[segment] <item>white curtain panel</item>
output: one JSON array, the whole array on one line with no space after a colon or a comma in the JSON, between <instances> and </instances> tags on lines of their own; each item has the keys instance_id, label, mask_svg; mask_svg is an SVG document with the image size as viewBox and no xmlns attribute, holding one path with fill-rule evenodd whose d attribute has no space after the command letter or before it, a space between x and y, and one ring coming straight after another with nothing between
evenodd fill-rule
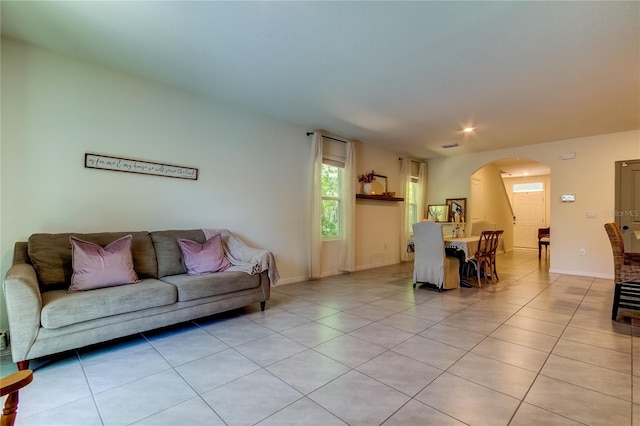
<instances>
[{"instance_id":1,"label":"white curtain panel","mask_svg":"<svg viewBox=\"0 0 640 426\"><path fill-rule=\"evenodd\" d=\"M322 206L321 177L323 154L323 136L315 132L312 138L311 165L312 174L311 185L311 212L310 235L309 260L309 272L310 278L319 278L321 274L322 231Z\"/></svg>"},{"instance_id":2,"label":"white curtain panel","mask_svg":"<svg viewBox=\"0 0 640 426\"><path fill-rule=\"evenodd\" d=\"M355 268L355 187L356 183L355 164L355 144L350 141L345 141L346 145L345 150L344 177L341 190L342 206L342 228L343 238L340 243L340 258L339 269L343 271L353 272Z\"/></svg>"},{"instance_id":3,"label":"white curtain panel","mask_svg":"<svg viewBox=\"0 0 640 426\"><path fill-rule=\"evenodd\" d=\"M416 198L417 208L418 209L417 216L418 222L423 220L428 216L425 214L426 210L426 200L427 178L427 163L421 161L419 166L418 187L418 193Z\"/></svg>"},{"instance_id":4,"label":"white curtain panel","mask_svg":"<svg viewBox=\"0 0 640 426\"><path fill-rule=\"evenodd\" d=\"M408 158L401 158L400 185L400 197L404 198L403 207L403 211L401 216L400 231L400 257L401 261L409 261L410 259L409 255L407 252L407 242L410 237L410 233L409 229L410 225L410 206L408 198L411 181L411 160Z\"/></svg>"}]
</instances>

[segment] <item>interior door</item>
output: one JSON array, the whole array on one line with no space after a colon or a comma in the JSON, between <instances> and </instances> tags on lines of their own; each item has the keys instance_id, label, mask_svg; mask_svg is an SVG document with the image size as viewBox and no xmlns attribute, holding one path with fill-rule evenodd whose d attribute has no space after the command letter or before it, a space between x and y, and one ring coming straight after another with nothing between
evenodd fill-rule
<instances>
[{"instance_id":1,"label":"interior door","mask_svg":"<svg viewBox=\"0 0 640 426\"><path fill-rule=\"evenodd\" d=\"M481 180L472 177L471 184L471 191L470 210L471 218L470 222L472 222L480 220L484 220L483 201L482 184ZM467 222L469 222L469 218L466 218Z\"/></svg>"},{"instance_id":2,"label":"interior door","mask_svg":"<svg viewBox=\"0 0 640 426\"><path fill-rule=\"evenodd\" d=\"M538 229L544 226L544 192L517 192L513 194L513 200L514 214L516 217L514 228L514 247L529 248L537 248L537 237Z\"/></svg>"},{"instance_id":3,"label":"interior door","mask_svg":"<svg viewBox=\"0 0 640 426\"><path fill-rule=\"evenodd\" d=\"M640 251L640 159L638 160L620 161L616 163L616 206L617 208L615 212L616 222L621 228L624 240L625 251L639 253Z\"/></svg>"}]
</instances>

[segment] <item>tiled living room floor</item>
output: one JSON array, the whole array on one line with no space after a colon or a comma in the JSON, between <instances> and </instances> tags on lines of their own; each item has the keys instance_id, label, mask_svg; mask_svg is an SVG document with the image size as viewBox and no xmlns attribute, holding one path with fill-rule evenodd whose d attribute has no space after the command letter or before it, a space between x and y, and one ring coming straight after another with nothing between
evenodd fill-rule
<instances>
[{"instance_id":1,"label":"tiled living room floor","mask_svg":"<svg viewBox=\"0 0 640 426\"><path fill-rule=\"evenodd\" d=\"M610 318L613 283L607 280L549 274L546 260L539 263L536 251L517 251L498 257L499 284L442 292L412 286L412 263L408 263L274 288L266 312L260 312L258 305L224 315L134 337L97 348L81 350L44 362L33 362L35 381L21 392L17 425L345 425L564 425L587 424L621 425L640 424L640 400L638 366L640 343L630 323L613 323ZM2 375L12 367L5 356Z\"/></svg>"}]
</instances>

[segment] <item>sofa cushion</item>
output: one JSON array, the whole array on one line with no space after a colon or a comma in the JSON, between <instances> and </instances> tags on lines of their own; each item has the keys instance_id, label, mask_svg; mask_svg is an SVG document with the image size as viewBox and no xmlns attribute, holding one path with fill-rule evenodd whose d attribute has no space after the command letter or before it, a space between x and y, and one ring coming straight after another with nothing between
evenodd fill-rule
<instances>
[{"instance_id":1,"label":"sofa cushion","mask_svg":"<svg viewBox=\"0 0 640 426\"><path fill-rule=\"evenodd\" d=\"M71 280L72 273L71 244L69 239L72 235L83 240L103 246L121 237L132 234L132 253L135 271L140 279L157 277L157 265L154 247L148 232L106 232L102 233L81 234L75 233L45 234L34 234L29 237L28 244L28 251L29 257L36 271L39 283L43 290L59 288L68 288Z\"/></svg>"},{"instance_id":2,"label":"sofa cushion","mask_svg":"<svg viewBox=\"0 0 640 426\"><path fill-rule=\"evenodd\" d=\"M256 288L260 286L261 274L250 275L244 272L232 271L224 271L215 273L192 276L186 274L178 275L166 276L160 279L176 286L178 291L178 301L181 302L210 296L214 296L232 292Z\"/></svg>"},{"instance_id":3,"label":"sofa cushion","mask_svg":"<svg viewBox=\"0 0 640 426\"><path fill-rule=\"evenodd\" d=\"M198 229L194 230L178 230L156 231L150 233L156 253L158 268L158 278L171 275L185 274L187 271L182 260L182 252L178 243L178 239L188 239L203 244L206 240L202 230Z\"/></svg>"},{"instance_id":4,"label":"sofa cushion","mask_svg":"<svg viewBox=\"0 0 640 426\"><path fill-rule=\"evenodd\" d=\"M202 244L186 239L179 239L178 242L182 252L183 258L183 262L187 270L188 275L200 275L206 273L211 273L223 271L231 266L229 260L225 257L220 234L217 233Z\"/></svg>"},{"instance_id":5,"label":"sofa cushion","mask_svg":"<svg viewBox=\"0 0 640 426\"><path fill-rule=\"evenodd\" d=\"M49 291L42 294L43 307L41 313L41 323L44 328L54 329L85 321L171 304L176 302L177 298L176 288L172 285L155 279L144 279L139 284L104 288L81 292L69 292L65 290L59 290Z\"/></svg>"},{"instance_id":6,"label":"sofa cushion","mask_svg":"<svg viewBox=\"0 0 640 426\"><path fill-rule=\"evenodd\" d=\"M80 291L140 282L134 270L131 248L132 237L130 234L114 241L103 247L93 243L84 241L73 236L69 237L72 247L72 262L73 274L69 291Z\"/></svg>"}]
</instances>

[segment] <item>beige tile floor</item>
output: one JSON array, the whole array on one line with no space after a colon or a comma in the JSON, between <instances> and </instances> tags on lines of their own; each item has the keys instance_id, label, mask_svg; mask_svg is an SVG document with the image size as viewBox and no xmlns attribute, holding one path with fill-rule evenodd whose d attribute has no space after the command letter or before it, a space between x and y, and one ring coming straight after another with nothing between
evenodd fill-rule
<instances>
[{"instance_id":1,"label":"beige tile floor","mask_svg":"<svg viewBox=\"0 0 640 426\"><path fill-rule=\"evenodd\" d=\"M380 425L631 425L640 423L640 370L640 340L630 322L613 323L610 318L613 283L607 280L550 274L546 259L539 264L536 251L517 251L498 257L499 284L442 292L412 286L412 264L403 264L274 288L265 313L256 305L232 313L143 334L117 342L31 363L36 368L34 382L22 391L18 425ZM5 356L3 374L13 367Z\"/></svg>"}]
</instances>

